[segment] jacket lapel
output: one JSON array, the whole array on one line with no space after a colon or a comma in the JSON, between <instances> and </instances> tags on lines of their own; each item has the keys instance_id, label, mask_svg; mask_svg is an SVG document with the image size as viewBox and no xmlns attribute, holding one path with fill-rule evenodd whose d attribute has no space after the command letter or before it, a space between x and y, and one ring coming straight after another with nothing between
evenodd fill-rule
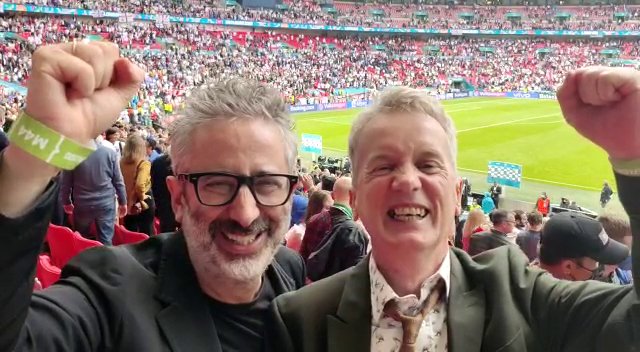
<instances>
[{"instance_id":1,"label":"jacket lapel","mask_svg":"<svg viewBox=\"0 0 640 352\"><path fill-rule=\"evenodd\" d=\"M369 256L368 256L352 269L348 275L339 304L336 314L327 316L328 352L339 352L350 351L348 352L370 351L371 325L371 311L370 282L368 269L369 261Z\"/></svg>"},{"instance_id":2,"label":"jacket lapel","mask_svg":"<svg viewBox=\"0 0 640 352\"><path fill-rule=\"evenodd\" d=\"M189 257L183 234L179 232L169 236L164 247L158 272L158 279L159 283L156 298L166 305L157 315L156 319L173 352L202 352L221 351L221 347L210 311L205 297L201 290Z\"/></svg>"},{"instance_id":3,"label":"jacket lapel","mask_svg":"<svg viewBox=\"0 0 640 352\"><path fill-rule=\"evenodd\" d=\"M461 264L461 260L472 260L469 258L458 258L461 256L466 256L466 253L453 248L451 258L451 288L448 306L448 320L449 352L477 352L481 350L484 329L485 317L485 296L483 287L479 285L471 286L467 279L463 268Z\"/></svg>"}]
</instances>

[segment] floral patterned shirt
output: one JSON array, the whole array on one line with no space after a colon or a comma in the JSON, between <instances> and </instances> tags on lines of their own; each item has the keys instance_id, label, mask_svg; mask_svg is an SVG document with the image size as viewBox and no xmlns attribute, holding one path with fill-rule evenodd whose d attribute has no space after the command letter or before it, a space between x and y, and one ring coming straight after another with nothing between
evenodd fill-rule
<instances>
[{"instance_id":1,"label":"floral patterned shirt","mask_svg":"<svg viewBox=\"0 0 640 352\"><path fill-rule=\"evenodd\" d=\"M432 311L428 313L421 326L417 340L417 351L426 352L448 352L447 317L447 305L450 289L451 263L450 253L448 251L438 271L424 282L420 291L420 297L412 294L402 297L397 295L377 268L373 255L370 259L369 268L372 309L371 336L371 352L398 352L402 342L403 329L402 324L383 313L386 303L391 300L397 299L403 314L415 316L433 288L439 279L444 279L446 290L446 299L440 301Z\"/></svg>"}]
</instances>

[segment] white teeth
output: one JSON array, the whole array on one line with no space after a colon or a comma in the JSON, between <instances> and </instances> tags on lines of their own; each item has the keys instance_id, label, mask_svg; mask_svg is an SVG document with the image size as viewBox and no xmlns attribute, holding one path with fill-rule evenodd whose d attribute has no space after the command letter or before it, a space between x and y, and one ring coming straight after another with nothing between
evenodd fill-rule
<instances>
[{"instance_id":1,"label":"white teeth","mask_svg":"<svg viewBox=\"0 0 640 352\"><path fill-rule=\"evenodd\" d=\"M401 208L396 208L392 210L394 216L415 216L424 217L426 214L426 209L421 207L403 207Z\"/></svg>"},{"instance_id":2,"label":"white teeth","mask_svg":"<svg viewBox=\"0 0 640 352\"><path fill-rule=\"evenodd\" d=\"M224 237L229 240L236 244L241 245L248 245L254 242L257 238L259 234L247 235L238 235L223 233Z\"/></svg>"}]
</instances>

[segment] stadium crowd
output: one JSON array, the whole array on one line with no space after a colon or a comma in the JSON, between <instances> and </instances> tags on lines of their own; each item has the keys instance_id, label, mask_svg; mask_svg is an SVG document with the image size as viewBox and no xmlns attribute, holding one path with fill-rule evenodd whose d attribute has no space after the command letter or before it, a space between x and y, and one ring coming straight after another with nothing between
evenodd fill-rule
<instances>
[{"instance_id":1,"label":"stadium crowd","mask_svg":"<svg viewBox=\"0 0 640 352\"><path fill-rule=\"evenodd\" d=\"M0 30L17 33L20 39L0 41L0 80L26 85L31 54L41 44L91 37L113 41L125 48L124 54L146 69L148 73L140 93L134 102L147 119L154 120L180 107L190 88L207 81L239 76L270 83L277 87L291 104L311 104L319 102L340 102L348 99L362 99L386 86L405 85L428 89L441 93L461 88L454 86L454 79L461 79L480 90L495 91L553 91L568 71L581 66L608 63L608 58L600 53L602 49L617 48L621 58L636 58L640 51L638 42L608 39L559 41L551 39L523 39L519 40L484 38L448 37L409 38L405 37L361 36L328 37L319 35L225 31L212 27L175 25L157 27L154 23L123 24L115 21L100 21L64 18L48 18L21 16L2 16L0 20ZM13 119L21 100L14 92L2 94L2 102Z\"/></svg>"},{"instance_id":2,"label":"stadium crowd","mask_svg":"<svg viewBox=\"0 0 640 352\"><path fill-rule=\"evenodd\" d=\"M399 321L400 310L434 311L425 321L434 329L422 329L420 344L442 352L447 318L485 323L484 308L496 317L497 333L480 327L484 349L516 342L535 346L560 342L579 346L604 338L595 333L635 319L638 299L632 273L632 224L626 219L605 214L593 219L576 214L568 203L565 214L553 214L547 194L541 195L534 209L507 210L501 205L499 185L491 186L481 201L472 201L469 182L455 178L455 130L421 90L443 93L471 87L486 91L555 91L565 83L564 115L580 119L615 116L619 135L606 142L636 159L637 141L637 102L625 95L596 111L576 91L566 93L569 71L596 64L615 64L605 51L615 49L617 58L632 60L640 55L638 42L609 39L568 40L449 37L330 36L267 32L244 32L192 25L125 23L107 20L1 15L0 30L18 35L0 42L0 79L9 85L0 87L0 123L18 118L26 100L16 88L36 82L47 85L48 90L29 89L31 118L58 126L70 140L94 141L97 149L73 170L52 173L51 160L37 160L18 148L16 135L0 156L0 184L4 198L0 205L0 232L5 236L3 281L10 285L0 307L0 347L53 346L92 351L105 344L116 350L185 346L210 348L212 339L221 350L264 350L268 338L308 339L326 326L327 313L343 291L350 309L369 317L372 307L381 313L364 323L377 350L410 350ZM337 18L311 2L289 2L289 11L221 9L201 3L42 0L36 4L151 13L175 13L224 18L369 24L372 9L391 15L389 24L420 25L413 12L429 12L427 24L455 28L512 28L511 22L495 20L510 9L464 8L413 6L401 10L391 5L363 6L336 4ZM334 169L296 164L293 137L280 95L291 105L364 99L374 94L389 105L377 105L356 120L350 139L350 153L361 157L357 166L347 160ZM572 20L561 23L546 20L557 11L550 8L522 8L522 24L531 28L582 28L596 18L599 28L636 28L637 24L611 22L611 8L574 9ZM60 278L60 268L73 256L60 260L55 234L73 231L72 242L101 249L78 255L68 266L55 288L32 295L25 279L37 257L36 284L48 287ZM71 78L73 58L91 71L114 75L93 83L90 100L93 128L68 89L87 77ZM31 67L36 48L76 39L116 42L130 62L109 56L108 47L75 41ZM638 188L637 170L616 169L622 199L631 215L637 215L640 204L632 195ZM435 273L405 292L381 270L385 264L404 274L428 268ZM422 305L422 309L406 307L383 315L387 291ZM572 330L561 335L547 322L561 319L588 323L594 333ZM455 304L465 286L459 275L484 291L469 304ZM610 347L623 352L638 335L636 329L621 330ZM599 82L606 86L640 77L627 71ZM59 70L43 81L42 65L44 60L59 61ZM192 97L190 112L167 132L166 126ZM326 278L335 288L320 282L268 305L279 295ZM599 280L610 284L567 285L550 277L568 281ZM90 64L79 59L81 50L92 50L98 59ZM360 287L344 285L338 280L361 274ZM584 80L581 89L596 95L601 87ZM199 318L216 332L190 328ZM281 318L273 329L266 327L267 313ZM300 317L323 322L308 326L294 321ZM362 176L364 161L380 164ZM52 105L67 115L45 116ZM311 294L325 289L328 303ZM459 20L460 11L473 13L473 19ZM507 247L478 257L479 264L469 258L500 247ZM117 246L149 239L143 246ZM603 208L613 192L603 190ZM362 310L362 292L372 297ZM295 343L317 348L316 340ZM429 211L416 198L435 204ZM111 91L114 101L98 101ZM444 307L465 309L459 316ZM194 89L210 81L218 81L202 90ZM129 105L116 119L120 103ZM414 158L429 158L416 168ZM384 153L392 145L398 150L390 156ZM443 255L423 266L436 252ZM279 345L294 351L294 342ZM594 142L605 128L590 135ZM73 120L78 126L64 125L65 119ZM540 310L557 319L545 319ZM259 85L268 82L276 91ZM46 235L49 244L39 247Z\"/></svg>"},{"instance_id":3,"label":"stadium crowd","mask_svg":"<svg viewBox=\"0 0 640 352\"><path fill-rule=\"evenodd\" d=\"M363 4L340 2L323 7L310 0L298 1L285 1L284 6L278 9L244 9L239 6L228 6L202 1L184 1L178 2L170 0L157 1L141 0L123 2L115 0L101 0L88 2L80 0L12 0L8 3L19 3L133 13L159 14L224 19L336 25L363 25L375 27L426 28L447 29L555 29L577 30L588 28L592 30L636 30L640 28L640 6L565 6L561 7L549 6L521 6L517 7L501 6L456 6L413 4ZM626 14L622 18L614 17L615 14Z\"/></svg>"}]
</instances>

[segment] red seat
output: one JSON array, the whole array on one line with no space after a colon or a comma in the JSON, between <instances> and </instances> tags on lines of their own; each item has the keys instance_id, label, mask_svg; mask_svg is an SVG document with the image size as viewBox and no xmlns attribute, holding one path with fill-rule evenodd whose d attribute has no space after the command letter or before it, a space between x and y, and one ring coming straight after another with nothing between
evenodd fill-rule
<instances>
[{"instance_id":1,"label":"red seat","mask_svg":"<svg viewBox=\"0 0 640 352\"><path fill-rule=\"evenodd\" d=\"M59 280L61 272L61 269L51 264L51 258L46 255L40 255L38 259L36 270L36 276L40 283L42 289L45 289L53 284Z\"/></svg>"},{"instance_id":2,"label":"red seat","mask_svg":"<svg viewBox=\"0 0 640 352\"><path fill-rule=\"evenodd\" d=\"M73 232L70 228L50 224L47 233L47 240L49 244L51 252L51 262L56 266L62 268L69 260L82 251L88 248L102 245L100 242L84 238L79 233Z\"/></svg>"},{"instance_id":3,"label":"red seat","mask_svg":"<svg viewBox=\"0 0 640 352\"><path fill-rule=\"evenodd\" d=\"M149 238L146 234L137 232L130 231L121 225L115 225L114 234L112 241L113 245L133 244L136 243L141 242Z\"/></svg>"}]
</instances>

